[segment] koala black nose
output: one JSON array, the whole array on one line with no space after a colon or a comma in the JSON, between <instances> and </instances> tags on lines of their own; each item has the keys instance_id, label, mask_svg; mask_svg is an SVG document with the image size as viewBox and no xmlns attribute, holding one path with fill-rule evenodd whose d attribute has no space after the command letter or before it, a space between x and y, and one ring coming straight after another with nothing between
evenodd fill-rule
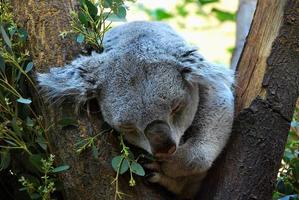
<instances>
[{"instance_id":1,"label":"koala black nose","mask_svg":"<svg viewBox=\"0 0 299 200\"><path fill-rule=\"evenodd\" d=\"M165 154L169 155L173 154L176 150L176 145L174 140L172 136L171 130L169 126L166 122L160 120L156 120L147 125L147 126L144 132L149 141L153 154Z\"/></svg>"}]
</instances>

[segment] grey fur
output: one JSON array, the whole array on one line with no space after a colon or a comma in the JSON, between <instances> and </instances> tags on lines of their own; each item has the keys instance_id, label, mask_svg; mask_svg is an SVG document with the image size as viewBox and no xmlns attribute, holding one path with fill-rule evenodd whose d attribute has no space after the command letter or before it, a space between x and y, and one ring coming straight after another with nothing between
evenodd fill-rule
<instances>
[{"instance_id":1,"label":"grey fur","mask_svg":"<svg viewBox=\"0 0 299 200\"><path fill-rule=\"evenodd\" d=\"M234 99L232 89L234 78L232 72L207 61L197 52L195 48L190 46L167 25L156 22L133 22L111 29L104 38L104 52L100 54L94 54L90 56L78 58L68 65L62 68L53 68L48 74L38 74L37 79L50 101L62 100L67 96L73 97L75 102L79 105L91 98L97 98L99 103L104 120L117 130L125 132L125 137L127 141L153 154L153 146L143 132L148 125L156 120L165 122L166 126L160 124L161 127L169 127L170 133L169 139L175 143L177 150L173 155L164 154L159 156L159 162L145 166L156 171L149 180L160 184L181 197L193 197L197 191L202 179L227 142L231 131L233 116ZM173 113L172 109L178 102L182 102L179 110Z\"/></svg>"}]
</instances>

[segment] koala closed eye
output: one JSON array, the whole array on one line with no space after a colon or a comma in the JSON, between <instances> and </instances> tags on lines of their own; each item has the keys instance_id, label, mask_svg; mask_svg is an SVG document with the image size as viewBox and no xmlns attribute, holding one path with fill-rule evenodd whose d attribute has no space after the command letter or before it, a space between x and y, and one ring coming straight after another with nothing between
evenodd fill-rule
<instances>
[{"instance_id":1,"label":"koala closed eye","mask_svg":"<svg viewBox=\"0 0 299 200\"><path fill-rule=\"evenodd\" d=\"M185 103L181 100L178 101L172 106L171 111L171 115L174 115L178 113L185 105Z\"/></svg>"}]
</instances>

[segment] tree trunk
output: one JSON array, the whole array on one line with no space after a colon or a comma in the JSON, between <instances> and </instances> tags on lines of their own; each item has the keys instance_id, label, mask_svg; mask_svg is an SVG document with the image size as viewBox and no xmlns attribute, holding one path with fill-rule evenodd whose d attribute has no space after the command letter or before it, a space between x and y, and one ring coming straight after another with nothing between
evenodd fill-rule
<instances>
[{"instance_id":1,"label":"tree trunk","mask_svg":"<svg viewBox=\"0 0 299 200\"><path fill-rule=\"evenodd\" d=\"M236 117L231 138L229 143L226 149L214 165L207 178L199 195L198 199L213 200L221 200L234 199L245 200L250 199L265 200L272 199L272 194L278 170L279 169L295 105L299 92L299 0L259 0L257 6L256 11L249 35L238 66L238 79L236 87L236 94L237 98L236 103Z\"/></svg>"},{"instance_id":2,"label":"tree trunk","mask_svg":"<svg viewBox=\"0 0 299 200\"><path fill-rule=\"evenodd\" d=\"M112 182L115 175L111 166L111 160L114 155L119 152L118 146L118 142L112 133L107 134L99 141L97 145L101 152L101 156L97 159L92 156L91 152L87 152L82 155L76 154L74 144L82 137L91 136L99 133L102 129L102 121L100 116L96 116L96 113L89 116L83 114L77 118L79 126L62 128L56 124L59 119L67 117L73 118L75 117L73 104L66 103L60 107L42 108L47 113L45 117L48 125L55 124L49 136L50 140L51 153L55 154L60 162L70 165L70 170L60 176L63 182L65 191L65 199L79 200L80 199L88 200L103 199L107 200L115 198L115 186ZM26 28L29 34L30 52L33 57L34 64L36 72L42 72L46 71L53 66L62 66L79 54L82 49L71 39L62 39L59 35L61 32L70 29L70 11L76 9L78 0L53 0L49 1L31 0L12 0L14 10L14 14L18 24ZM155 188L151 186L146 186L138 177L136 181L137 186L133 188L129 188L129 176L119 178L120 191L130 195L129 199L143 199L141 200L167 199L166 193L161 192L160 188Z\"/></svg>"}]
</instances>

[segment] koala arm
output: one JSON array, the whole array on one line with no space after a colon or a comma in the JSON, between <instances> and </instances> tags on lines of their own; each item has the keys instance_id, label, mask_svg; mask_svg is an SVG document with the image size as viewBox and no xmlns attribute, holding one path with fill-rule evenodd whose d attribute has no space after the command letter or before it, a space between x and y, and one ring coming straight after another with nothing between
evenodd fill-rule
<instances>
[{"instance_id":1,"label":"koala arm","mask_svg":"<svg viewBox=\"0 0 299 200\"><path fill-rule=\"evenodd\" d=\"M208 65L207 71L202 71L198 74L203 74L203 76L198 78L200 100L197 112L195 116L192 124L185 133L188 137L184 143L180 145L177 151L173 157L169 162L165 161L162 165L162 170L167 175L171 177L178 177L187 176L205 173L209 169L224 147L230 135L233 120L234 108L234 100L233 93L231 88L233 80L232 74L229 70L219 67Z\"/></svg>"}]
</instances>

